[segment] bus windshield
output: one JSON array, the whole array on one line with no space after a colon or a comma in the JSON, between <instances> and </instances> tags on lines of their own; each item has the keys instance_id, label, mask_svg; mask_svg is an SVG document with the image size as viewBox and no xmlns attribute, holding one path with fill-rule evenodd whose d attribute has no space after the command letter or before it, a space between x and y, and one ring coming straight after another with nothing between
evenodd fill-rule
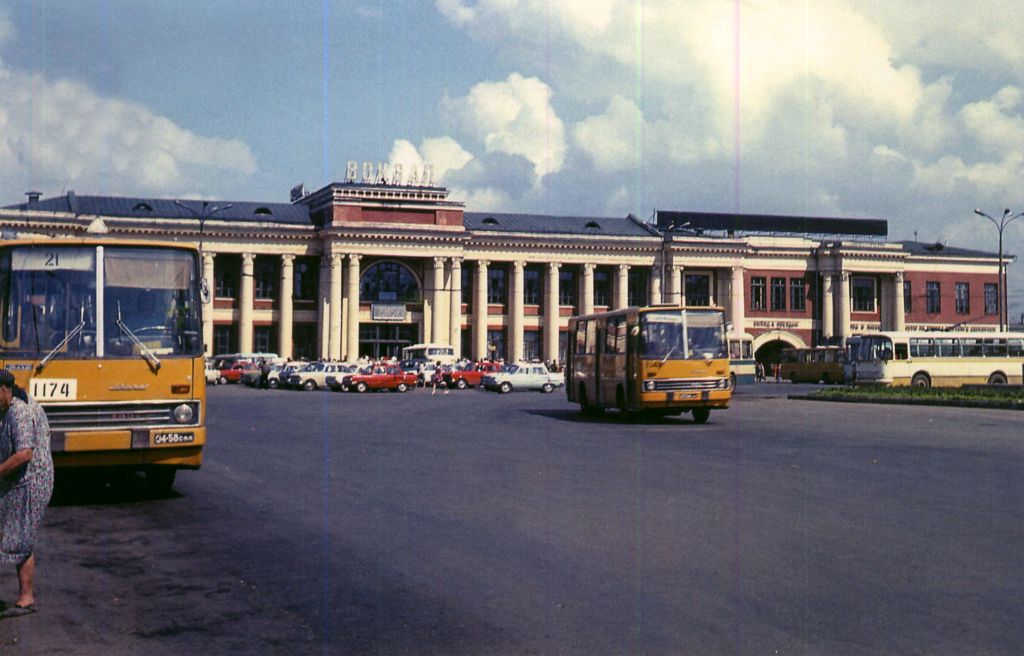
<instances>
[{"instance_id":1,"label":"bus windshield","mask_svg":"<svg viewBox=\"0 0 1024 656\"><path fill-rule=\"evenodd\" d=\"M641 356L645 358L672 359L691 359L722 358L726 357L726 345L721 314L717 312L678 310L660 310L642 313L640 322L641 342Z\"/></svg>"},{"instance_id":2,"label":"bus windshield","mask_svg":"<svg viewBox=\"0 0 1024 656\"><path fill-rule=\"evenodd\" d=\"M11 247L0 251L0 349L5 357L47 358L126 357L146 352L163 355L196 355L202 351L196 260L192 252L139 247L51 246ZM102 285L102 294L97 295L97 285Z\"/></svg>"},{"instance_id":3,"label":"bus windshield","mask_svg":"<svg viewBox=\"0 0 1024 656\"><path fill-rule=\"evenodd\" d=\"M872 335L868 336L862 336L859 341L859 346L857 350L857 359L862 361L883 360L891 360L893 356L893 348L892 341L889 337L880 335Z\"/></svg>"}]
</instances>

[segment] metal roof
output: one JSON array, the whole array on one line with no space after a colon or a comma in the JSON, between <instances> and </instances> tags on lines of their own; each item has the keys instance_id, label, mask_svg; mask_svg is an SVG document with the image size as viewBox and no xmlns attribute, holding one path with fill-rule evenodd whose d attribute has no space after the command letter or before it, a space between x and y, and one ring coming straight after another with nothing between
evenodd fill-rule
<instances>
[{"instance_id":1,"label":"metal roof","mask_svg":"<svg viewBox=\"0 0 1024 656\"><path fill-rule=\"evenodd\" d=\"M940 242L926 243L910 240L897 242L904 250L909 252L913 255L955 257L994 258L998 258L998 253L967 249L948 246ZM1003 253L1004 260L1010 260L1015 259L1013 255Z\"/></svg>"},{"instance_id":2,"label":"metal roof","mask_svg":"<svg viewBox=\"0 0 1024 656\"><path fill-rule=\"evenodd\" d=\"M464 212L464 226L468 230L546 234L646 237L661 237L657 231L630 216L623 218L563 216L499 213Z\"/></svg>"},{"instance_id":3,"label":"metal roof","mask_svg":"<svg viewBox=\"0 0 1024 656\"><path fill-rule=\"evenodd\" d=\"M78 196L70 192L65 195L7 206L3 209L51 212L65 212L75 214L159 220L164 219L195 219L203 210L203 200L179 200L182 204L194 210L194 214L176 204L175 200L139 197ZM215 208L231 205L229 209L218 211L211 217L219 221L259 222L307 225L311 223L308 210L305 206L282 203L270 203L216 200L207 202L207 215Z\"/></svg>"},{"instance_id":4,"label":"metal roof","mask_svg":"<svg viewBox=\"0 0 1024 656\"><path fill-rule=\"evenodd\" d=\"M670 233L674 231L694 232L715 231L730 233L743 233L819 235L829 234L886 237L888 233L887 221L878 219L857 219L745 214L731 214L679 211L664 211L658 210L656 224L659 230Z\"/></svg>"}]
</instances>

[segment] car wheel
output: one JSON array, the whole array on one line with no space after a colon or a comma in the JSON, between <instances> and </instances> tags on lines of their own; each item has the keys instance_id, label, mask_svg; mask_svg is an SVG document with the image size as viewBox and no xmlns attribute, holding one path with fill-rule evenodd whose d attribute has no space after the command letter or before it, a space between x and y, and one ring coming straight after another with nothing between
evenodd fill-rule
<instances>
[{"instance_id":1,"label":"car wheel","mask_svg":"<svg viewBox=\"0 0 1024 656\"><path fill-rule=\"evenodd\" d=\"M467 381L463 378L458 378L455 384L455 386L459 389L466 389L468 385Z\"/></svg>"},{"instance_id":2,"label":"car wheel","mask_svg":"<svg viewBox=\"0 0 1024 656\"><path fill-rule=\"evenodd\" d=\"M554 386L550 383L546 383L542 386L541 391L543 393L549 393L553 392L554 388Z\"/></svg>"},{"instance_id":3,"label":"car wheel","mask_svg":"<svg viewBox=\"0 0 1024 656\"><path fill-rule=\"evenodd\" d=\"M356 384L355 388L357 392L362 393L367 392L368 388L367 383L361 381Z\"/></svg>"},{"instance_id":4,"label":"car wheel","mask_svg":"<svg viewBox=\"0 0 1024 656\"><path fill-rule=\"evenodd\" d=\"M272 379L267 382L268 389L277 389L279 386L279 381L275 379Z\"/></svg>"},{"instance_id":5,"label":"car wheel","mask_svg":"<svg viewBox=\"0 0 1024 656\"><path fill-rule=\"evenodd\" d=\"M302 385L302 389L305 391L313 391L317 389L317 385L315 381L311 380L306 380Z\"/></svg>"},{"instance_id":6,"label":"car wheel","mask_svg":"<svg viewBox=\"0 0 1024 656\"><path fill-rule=\"evenodd\" d=\"M703 424L707 422L710 415L710 408L695 408L692 412L694 422L698 424Z\"/></svg>"},{"instance_id":7,"label":"car wheel","mask_svg":"<svg viewBox=\"0 0 1024 656\"><path fill-rule=\"evenodd\" d=\"M408 387L406 383L402 382L397 385L396 390L396 391L400 393L404 393L408 391Z\"/></svg>"},{"instance_id":8,"label":"car wheel","mask_svg":"<svg viewBox=\"0 0 1024 656\"><path fill-rule=\"evenodd\" d=\"M511 383L507 382L502 382L499 386L498 391L503 394L511 393L512 387Z\"/></svg>"},{"instance_id":9,"label":"car wheel","mask_svg":"<svg viewBox=\"0 0 1024 656\"><path fill-rule=\"evenodd\" d=\"M222 385L227 383L228 382L226 378L227 377L221 376L217 379L217 384L221 384Z\"/></svg>"}]
</instances>

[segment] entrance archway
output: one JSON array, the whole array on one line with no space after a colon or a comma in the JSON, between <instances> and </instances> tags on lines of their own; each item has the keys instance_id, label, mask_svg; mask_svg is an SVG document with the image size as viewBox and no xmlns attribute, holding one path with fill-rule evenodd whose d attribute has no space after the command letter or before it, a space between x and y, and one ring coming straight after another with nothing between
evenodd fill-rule
<instances>
[{"instance_id":1,"label":"entrance archway","mask_svg":"<svg viewBox=\"0 0 1024 656\"><path fill-rule=\"evenodd\" d=\"M779 363L781 351L786 348L806 348L806 343L798 335L784 331L773 331L757 336L752 343L756 361L765 365L766 370L770 370L770 365Z\"/></svg>"}]
</instances>

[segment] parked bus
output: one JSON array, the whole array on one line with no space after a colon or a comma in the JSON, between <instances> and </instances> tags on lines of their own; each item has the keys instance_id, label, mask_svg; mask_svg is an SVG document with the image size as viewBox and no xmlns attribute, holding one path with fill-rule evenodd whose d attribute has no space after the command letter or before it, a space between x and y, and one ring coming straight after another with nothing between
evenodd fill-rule
<instances>
[{"instance_id":1,"label":"parked bus","mask_svg":"<svg viewBox=\"0 0 1024 656\"><path fill-rule=\"evenodd\" d=\"M825 384L840 383L844 382L844 348L829 346L827 347L799 348L782 349L781 354L781 378L794 383L816 383L821 382Z\"/></svg>"},{"instance_id":2,"label":"parked bus","mask_svg":"<svg viewBox=\"0 0 1024 656\"><path fill-rule=\"evenodd\" d=\"M921 387L958 386L966 384L1022 384L1024 380L1024 333L910 332L869 332L861 335L856 353L856 383L900 386L911 385Z\"/></svg>"},{"instance_id":3,"label":"parked bus","mask_svg":"<svg viewBox=\"0 0 1024 656\"><path fill-rule=\"evenodd\" d=\"M741 335L732 335L728 337L728 344L730 363L730 380L733 390L737 384L749 384L755 382L756 364L753 349L753 337L745 333Z\"/></svg>"},{"instance_id":4,"label":"parked bus","mask_svg":"<svg viewBox=\"0 0 1024 656\"><path fill-rule=\"evenodd\" d=\"M617 408L626 415L644 412L671 414L689 411L697 423L706 422L712 409L727 409L731 398L730 372L722 309L717 308L653 307L641 308L631 307L614 311L571 318L569 322L569 350L565 374L568 399L579 404L584 413L596 413L608 408Z\"/></svg>"},{"instance_id":5,"label":"parked bus","mask_svg":"<svg viewBox=\"0 0 1024 656\"><path fill-rule=\"evenodd\" d=\"M49 419L54 464L58 468L97 467L126 467L143 470L153 487L169 489L179 468L200 468L205 440L205 385L202 331L199 253L194 247L140 242L118 242L89 239L40 239L5 242L0 248L0 363L44 408Z\"/></svg>"},{"instance_id":6,"label":"parked bus","mask_svg":"<svg viewBox=\"0 0 1024 656\"><path fill-rule=\"evenodd\" d=\"M438 344L416 344L402 349L402 360L417 360L427 362L435 363L439 361L443 364L454 364L457 360L455 353L454 347L448 345Z\"/></svg>"}]
</instances>

